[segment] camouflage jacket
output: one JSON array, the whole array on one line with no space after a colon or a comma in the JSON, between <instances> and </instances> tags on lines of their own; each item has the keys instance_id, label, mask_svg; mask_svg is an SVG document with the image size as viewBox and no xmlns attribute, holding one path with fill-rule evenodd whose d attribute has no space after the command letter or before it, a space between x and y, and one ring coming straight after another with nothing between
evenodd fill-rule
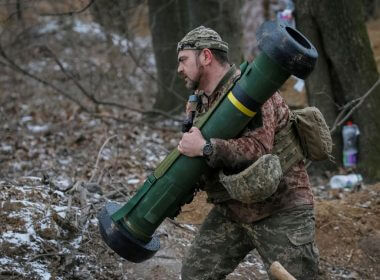
<instances>
[{"instance_id":1,"label":"camouflage jacket","mask_svg":"<svg viewBox=\"0 0 380 280\"><path fill-rule=\"evenodd\" d=\"M246 168L258 159L262 155L271 153L273 148L275 134L288 124L289 118L289 108L279 93L275 93L272 97L265 102L258 113L251 122L239 136L234 139L225 140L211 138L214 150L208 161L209 166L213 168L214 172L207 176L203 176L199 186L207 192L209 202L215 203L224 213L233 219L241 222L250 223L259 220L279 211L301 205L313 205L314 201L307 172L303 161L293 165L283 177L274 194L264 200L250 204L243 203L239 201L231 199L219 199L219 197L225 197L226 191L219 181L219 171L222 170L226 175L238 173ZM197 92L202 101L202 105L197 108L199 113L204 113L226 92L230 90L234 83L240 77L240 71L233 65L230 70L222 79L212 94L209 96L201 92Z\"/></svg>"}]
</instances>

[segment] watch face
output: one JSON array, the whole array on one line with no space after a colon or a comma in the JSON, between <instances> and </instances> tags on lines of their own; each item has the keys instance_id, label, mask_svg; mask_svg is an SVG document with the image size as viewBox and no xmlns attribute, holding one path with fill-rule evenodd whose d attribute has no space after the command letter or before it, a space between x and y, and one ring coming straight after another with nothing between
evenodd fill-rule
<instances>
[{"instance_id":1,"label":"watch face","mask_svg":"<svg viewBox=\"0 0 380 280\"><path fill-rule=\"evenodd\" d=\"M212 144L209 142L207 142L203 149L203 155L208 156L210 156L212 154L213 150Z\"/></svg>"}]
</instances>

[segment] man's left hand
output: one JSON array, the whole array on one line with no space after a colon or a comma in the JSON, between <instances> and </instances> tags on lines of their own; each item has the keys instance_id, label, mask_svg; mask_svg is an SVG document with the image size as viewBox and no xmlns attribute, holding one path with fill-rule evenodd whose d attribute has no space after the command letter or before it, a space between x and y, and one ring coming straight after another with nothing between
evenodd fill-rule
<instances>
[{"instance_id":1,"label":"man's left hand","mask_svg":"<svg viewBox=\"0 0 380 280\"><path fill-rule=\"evenodd\" d=\"M203 136L200 130L196 127L192 127L189 131L189 132L183 134L183 136L177 148L181 154L185 155L190 157L203 156L203 148L206 143L206 141Z\"/></svg>"}]
</instances>

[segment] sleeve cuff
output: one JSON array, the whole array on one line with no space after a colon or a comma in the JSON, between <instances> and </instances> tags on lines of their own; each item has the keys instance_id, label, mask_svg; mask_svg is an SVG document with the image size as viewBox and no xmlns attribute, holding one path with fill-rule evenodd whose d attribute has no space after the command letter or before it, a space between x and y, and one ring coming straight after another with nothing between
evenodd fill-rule
<instances>
[{"instance_id":1,"label":"sleeve cuff","mask_svg":"<svg viewBox=\"0 0 380 280\"><path fill-rule=\"evenodd\" d=\"M217 167L217 163L218 161L223 140L219 139L211 138L210 141L212 145L213 149L213 153L209 156L207 158L207 162L209 166L213 168Z\"/></svg>"}]
</instances>

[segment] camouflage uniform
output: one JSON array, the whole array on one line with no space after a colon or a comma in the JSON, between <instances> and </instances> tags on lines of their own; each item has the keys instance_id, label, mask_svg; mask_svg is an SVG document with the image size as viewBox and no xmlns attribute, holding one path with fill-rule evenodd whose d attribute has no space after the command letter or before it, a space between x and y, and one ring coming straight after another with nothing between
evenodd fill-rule
<instances>
[{"instance_id":1,"label":"camouflage uniform","mask_svg":"<svg viewBox=\"0 0 380 280\"><path fill-rule=\"evenodd\" d=\"M273 153L275 135L287 126L289 121L289 109L282 97L277 92L262 105L261 111L237 138L228 140L216 139L211 139L214 151L208 160L208 164L214 168L215 172L202 179L200 184L207 193L209 201L215 204L203 224L183 262L182 273L182 280L195 279L223 279L237 267L250 250L257 249L262 258L267 270L273 261L278 261L292 274L299 279L316 279L318 265L318 250L315 245L314 238L315 230L314 201L306 169L302 160L295 164L283 175L279 184L270 194L266 193L262 198L258 197L253 203L246 203L232 199L226 190L220 182L219 171L223 170L224 174L229 175L238 173L245 169L264 155ZM197 92L203 102L197 111L201 114L208 111L211 106L222 96L229 91L240 74L239 70L233 65L210 96L201 92ZM195 34L201 42L209 31L201 32L203 27L199 27ZM196 41L189 32L182 41ZM202 48L207 47L207 40L201 44Z\"/></svg>"}]
</instances>

